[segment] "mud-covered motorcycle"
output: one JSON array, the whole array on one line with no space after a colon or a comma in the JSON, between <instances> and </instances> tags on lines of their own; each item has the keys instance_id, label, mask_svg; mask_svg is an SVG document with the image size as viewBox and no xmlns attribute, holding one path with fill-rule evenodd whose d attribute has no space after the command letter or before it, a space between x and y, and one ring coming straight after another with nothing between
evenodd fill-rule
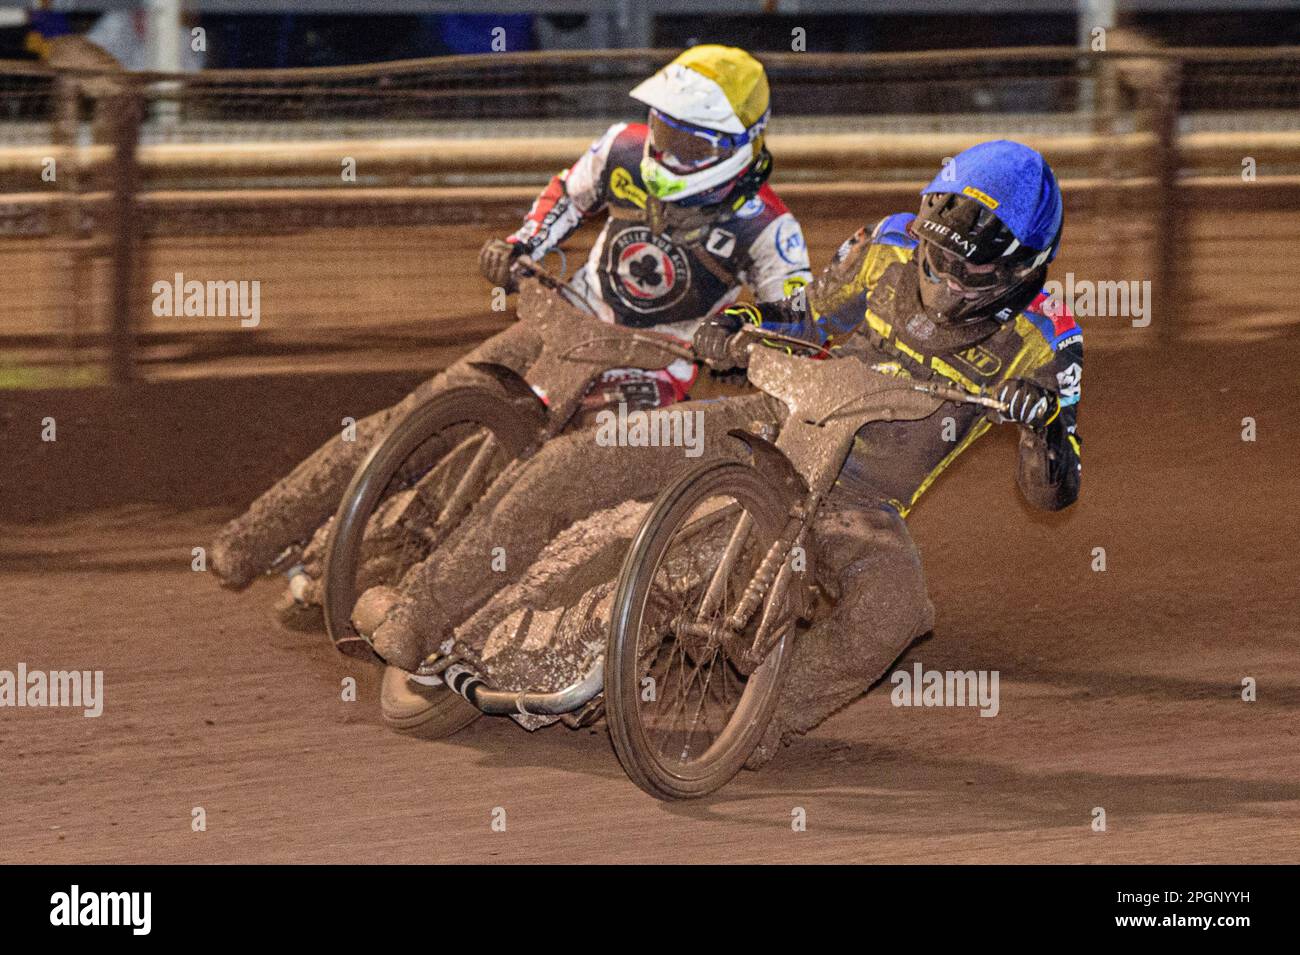
<instances>
[{"instance_id":1,"label":"mud-covered motorcycle","mask_svg":"<svg viewBox=\"0 0 1300 955\"><path fill-rule=\"evenodd\" d=\"M471 385L501 391L503 379L518 378L543 355L544 335L561 334L571 345L580 343L582 334L602 340L619 333L598 317L579 289L562 284L538 265L521 259L515 269L520 288L519 314L523 317L484 341L440 373L423 382L398 403L349 423L342 433L327 441L258 497L243 512L220 529L209 548L209 564L223 587L240 590L262 575L286 574L288 587L276 606L277 619L289 629L316 630L324 624L321 603L323 565L333 518L348 486L366 457L390 430L444 392ZM595 363L570 362L572 374L539 384L552 408L568 405L570 392L584 389L601 370ZM584 401L621 398L616 392L632 391L626 398L630 407L651 398L655 383L647 373L638 381L634 375L612 384L599 379L583 396ZM532 393L523 404L525 415L540 399ZM575 316L583 317L584 326L563 319ZM662 367L669 359L654 358L655 367ZM555 322L541 320L555 311ZM546 415L552 421L559 415L553 410Z\"/></svg>"},{"instance_id":2,"label":"mud-covered motorcycle","mask_svg":"<svg viewBox=\"0 0 1300 955\"><path fill-rule=\"evenodd\" d=\"M529 727L559 718L576 728L605 715L617 755L633 781L658 798L691 798L713 792L736 774L760 741L773 712L800 624L811 625L826 608L813 582L818 550L810 529L849 453L856 432L872 421L927 418L949 400L1003 410L993 398L943 385L887 375L852 357L820 362L791 353L797 348L817 353L815 345L749 328L731 340L737 363L749 362L748 380L772 398L775 413L752 429L727 432L749 447L748 460L714 459L685 472L650 505L630 510L638 522L606 535L623 556L616 583L599 584L596 570L567 599L572 605L541 639L522 639L533 662L516 667L514 679L494 679L470 638L447 641L414 678L435 682L440 714L428 735L446 735L480 714L509 715ZM521 608L518 600L477 613L465 628L479 633L517 630L524 616L547 617L556 595L546 592L544 600ZM565 666L543 666L544 643L560 643L595 624L598 634L583 633ZM538 689L543 670L573 674L567 682ZM395 724L395 697L384 701L386 720ZM787 351L757 346L761 343L791 346ZM601 513L592 522L617 519Z\"/></svg>"},{"instance_id":3,"label":"mud-covered motorcycle","mask_svg":"<svg viewBox=\"0 0 1300 955\"><path fill-rule=\"evenodd\" d=\"M750 463L722 461L700 464L666 487L646 515L627 554L614 594L604 672L605 713L613 745L628 776L646 792L663 799L695 798L719 789L739 771L761 740L773 714L799 629L819 616L823 597L811 582L818 555L811 527L847 458L857 432L869 422L925 419L947 401L1006 410L995 398L949 386L886 375L852 356L824 362L753 345L753 333L732 339L737 359L749 358L748 381L781 402L788 411L777 435L732 431L751 451Z\"/></svg>"},{"instance_id":4,"label":"mud-covered motorcycle","mask_svg":"<svg viewBox=\"0 0 1300 955\"><path fill-rule=\"evenodd\" d=\"M597 379L609 369L661 370L677 360L694 358L682 341L660 334L602 322L583 312L585 303L566 285L537 264L521 258L512 269L519 284L519 330L541 344L539 353L469 364L480 374L476 382L443 389L402 416L374 445L354 475L323 538L322 603L326 628L335 646L345 654L375 660L375 651L356 625L356 617L378 618L406 572L424 559L446 538L511 463L522 461L578 419ZM480 713L441 688L438 675L449 663L444 654L412 675L388 665L381 687L381 712L389 726L435 737L457 730ZM617 397L631 408L655 406L660 398L650 382L640 382L641 391L620 391Z\"/></svg>"}]
</instances>

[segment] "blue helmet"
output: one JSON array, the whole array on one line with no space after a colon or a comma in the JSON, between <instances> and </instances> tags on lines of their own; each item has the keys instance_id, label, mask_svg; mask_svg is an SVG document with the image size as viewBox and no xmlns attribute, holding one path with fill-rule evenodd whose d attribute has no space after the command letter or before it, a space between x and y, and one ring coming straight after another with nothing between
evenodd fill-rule
<instances>
[{"instance_id":1,"label":"blue helmet","mask_svg":"<svg viewBox=\"0 0 1300 955\"><path fill-rule=\"evenodd\" d=\"M925 198L919 218L936 220L936 226L922 227L921 237L939 243L977 266L1002 258L1045 264L1053 259L1059 247L1063 216L1062 194L1054 174L1042 155L1026 145L1008 140L997 140L979 144L962 151L921 191ZM944 233L937 225L947 225L950 232ZM1003 229L991 228L994 218ZM961 219L971 220L959 229Z\"/></svg>"},{"instance_id":2,"label":"blue helmet","mask_svg":"<svg viewBox=\"0 0 1300 955\"><path fill-rule=\"evenodd\" d=\"M922 192L921 208L910 228L919 242L915 260L919 268L921 305L935 322L952 325L968 325L989 318L1007 321L1038 292L1047 266L1059 248L1063 216L1062 196L1054 173L1040 154L1023 144L999 139L977 145L958 154Z\"/></svg>"}]
</instances>

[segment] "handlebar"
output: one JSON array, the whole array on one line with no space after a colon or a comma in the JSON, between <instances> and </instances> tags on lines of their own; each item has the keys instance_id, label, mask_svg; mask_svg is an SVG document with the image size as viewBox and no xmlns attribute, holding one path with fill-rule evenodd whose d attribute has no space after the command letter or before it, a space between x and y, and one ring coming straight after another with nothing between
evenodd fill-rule
<instances>
[{"instance_id":1,"label":"handlebar","mask_svg":"<svg viewBox=\"0 0 1300 955\"><path fill-rule=\"evenodd\" d=\"M727 340L726 349L727 357L735 368L747 368L750 349L761 342L766 343L779 342L815 355L831 357L830 349L818 343L749 325L741 328Z\"/></svg>"},{"instance_id":2,"label":"handlebar","mask_svg":"<svg viewBox=\"0 0 1300 955\"><path fill-rule=\"evenodd\" d=\"M510 263L510 275L516 279L531 278L543 286L554 291L589 313L594 315L595 311L587 300L560 278L552 273L540 263L525 256L519 256Z\"/></svg>"},{"instance_id":3,"label":"handlebar","mask_svg":"<svg viewBox=\"0 0 1300 955\"><path fill-rule=\"evenodd\" d=\"M912 386L914 390L957 403L963 403L976 405L1005 413L1008 409L1007 403L998 400L982 392L974 393L968 392L962 389L933 382L927 383L917 383Z\"/></svg>"},{"instance_id":4,"label":"handlebar","mask_svg":"<svg viewBox=\"0 0 1300 955\"><path fill-rule=\"evenodd\" d=\"M738 368L747 366L750 349L760 342L779 342L811 353L831 357L831 352L825 345L753 326L745 326L728 340L727 352ZM982 392L972 393L959 388L935 382L918 383L910 385L913 390L952 402L971 404L1003 412L1008 411L1008 405ZM519 257L511 265L512 275L534 279L544 286L566 296L577 296L573 289L539 263L525 257ZM671 354L690 361L698 360L691 348L678 344L667 336L652 333L634 332L635 337L644 337Z\"/></svg>"},{"instance_id":5,"label":"handlebar","mask_svg":"<svg viewBox=\"0 0 1300 955\"><path fill-rule=\"evenodd\" d=\"M546 287L558 290L566 284L540 263L526 256L520 255L510 263L510 274L517 278L534 278Z\"/></svg>"},{"instance_id":6,"label":"handlebar","mask_svg":"<svg viewBox=\"0 0 1300 955\"><path fill-rule=\"evenodd\" d=\"M830 349L824 345L796 337L775 332L751 325L743 327L732 338L728 351L734 351L733 357L742 356L747 359L750 347L759 342L779 342L814 354L818 354L828 358L832 357Z\"/></svg>"}]
</instances>

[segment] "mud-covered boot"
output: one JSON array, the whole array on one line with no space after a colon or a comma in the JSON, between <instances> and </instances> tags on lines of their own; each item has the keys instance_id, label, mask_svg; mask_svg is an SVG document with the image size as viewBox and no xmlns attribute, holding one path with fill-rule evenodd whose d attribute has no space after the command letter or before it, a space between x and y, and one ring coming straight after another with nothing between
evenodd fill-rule
<instances>
[{"instance_id":1,"label":"mud-covered boot","mask_svg":"<svg viewBox=\"0 0 1300 955\"><path fill-rule=\"evenodd\" d=\"M358 633L370 640L382 624L389 612L401 599L400 593L394 588L387 586L375 586L366 590L356 602L352 614L352 622Z\"/></svg>"},{"instance_id":2,"label":"mud-covered boot","mask_svg":"<svg viewBox=\"0 0 1300 955\"><path fill-rule=\"evenodd\" d=\"M452 625L450 617L437 601L426 595L416 603L408 599L396 599L387 610L382 620L374 630L370 640L375 651L385 662L404 670L413 671L451 635Z\"/></svg>"}]
</instances>

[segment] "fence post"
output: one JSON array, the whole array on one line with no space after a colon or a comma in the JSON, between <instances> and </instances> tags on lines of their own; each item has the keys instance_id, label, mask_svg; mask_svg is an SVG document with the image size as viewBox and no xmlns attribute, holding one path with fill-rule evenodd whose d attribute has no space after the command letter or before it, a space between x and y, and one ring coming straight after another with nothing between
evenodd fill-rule
<instances>
[{"instance_id":1,"label":"fence post","mask_svg":"<svg viewBox=\"0 0 1300 955\"><path fill-rule=\"evenodd\" d=\"M1136 129L1150 135L1154 143L1149 163L1140 164L1153 183L1147 202L1140 205L1150 224L1150 260L1152 295L1148 305L1151 321L1156 324L1150 344L1172 342L1181 336L1172 304L1184 298L1179 293L1183 276L1182 263L1187 254L1181 238L1184 214L1178 180L1181 164L1178 136L1180 106L1181 62L1174 53L1166 52L1159 43L1137 30L1117 33L1116 37L1129 57L1125 62L1127 80L1137 93Z\"/></svg>"},{"instance_id":2,"label":"fence post","mask_svg":"<svg viewBox=\"0 0 1300 955\"><path fill-rule=\"evenodd\" d=\"M1158 85L1154 91L1154 115L1158 154L1156 168L1155 262L1154 293L1164 317L1156 329L1157 338L1165 343L1172 343L1181 337L1180 330L1169 319L1172 303L1186 299L1181 287L1184 277L1182 263L1188 254L1183 243L1186 211L1178 181L1181 164L1178 137L1182 67L1181 60L1162 59Z\"/></svg>"},{"instance_id":3,"label":"fence post","mask_svg":"<svg viewBox=\"0 0 1300 955\"><path fill-rule=\"evenodd\" d=\"M51 139L57 164L56 179L60 199L51 217L51 234L58 237L57 249L67 281L60 297L60 320L65 342L63 355L65 367L75 367L79 362L82 337L91 324L87 319L91 268L91 256L84 227L84 212L81 201L83 186L77 151L80 95L79 80L61 75L55 82L55 104L51 127Z\"/></svg>"},{"instance_id":4,"label":"fence post","mask_svg":"<svg viewBox=\"0 0 1300 955\"><path fill-rule=\"evenodd\" d=\"M122 384L135 379L135 332L132 312L141 242L141 223L137 197L139 182L137 147L143 116L143 91L136 79L116 76L116 88L104 104L111 127L112 159L110 166L110 204L106 223L109 231L110 255L110 379L115 384Z\"/></svg>"}]
</instances>

